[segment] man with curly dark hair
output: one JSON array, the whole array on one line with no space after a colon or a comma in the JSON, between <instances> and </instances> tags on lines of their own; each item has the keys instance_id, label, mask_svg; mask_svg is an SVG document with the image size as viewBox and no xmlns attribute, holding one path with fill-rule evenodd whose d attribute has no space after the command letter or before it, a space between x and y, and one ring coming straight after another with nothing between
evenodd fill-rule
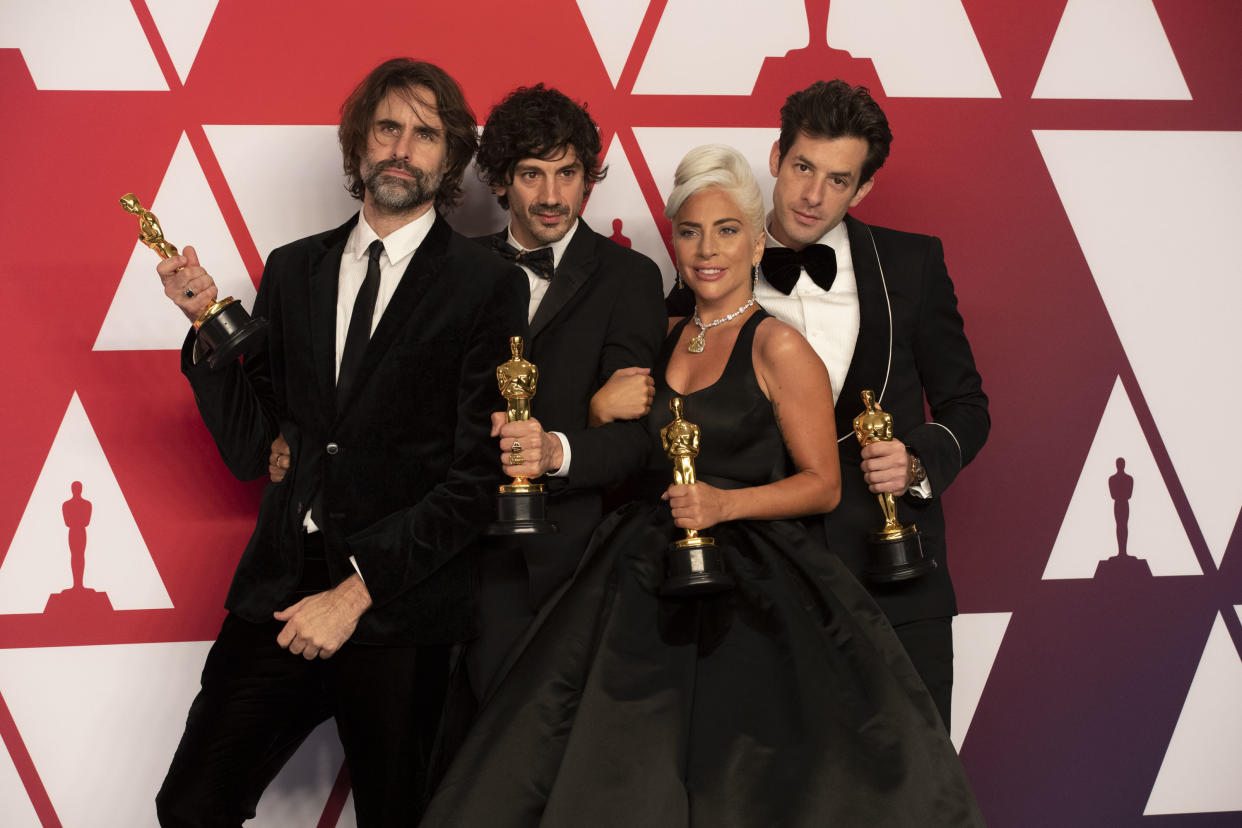
<instances>
[{"instance_id":1,"label":"man with curly dark hair","mask_svg":"<svg viewBox=\"0 0 1242 828\"><path fill-rule=\"evenodd\" d=\"M507 356L506 338L524 325L528 291L521 275L453 231L439 212L454 202L476 143L474 118L456 82L438 66L402 58L387 61L367 75L342 107L340 139L351 192L361 200L361 211L340 227L281 246L268 256L253 310L269 322L263 346L246 360L217 368L194 358L195 332L188 334L181 361L202 417L230 471L243 480L271 473L253 534L236 570L226 602L227 615L202 671L202 688L190 708L183 736L156 802L164 826L238 825L251 816L264 789L307 735L322 721L333 717L348 760L358 826L409 825L419 820L435 727L447 685L449 649L475 632L470 551L500 477L493 460L486 421L494 406L494 367ZM189 247L157 267L167 294L192 321L216 296L216 285Z\"/></svg>"},{"instance_id":2,"label":"man with curly dark hair","mask_svg":"<svg viewBox=\"0 0 1242 828\"><path fill-rule=\"evenodd\" d=\"M648 445L645 427L638 419L646 410L618 411L608 400L636 397L626 389L653 388L649 373L666 329L661 275L653 261L596 233L579 217L585 199L604 176L599 129L584 107L558 91L540 85L516 89L492 110L485 124L477 160L480 176L509 213L508 228L479 240L523 267L530 285L529 326L525 356L540 369L539 391L529 421L506 423L503 413L494 415L492 429L505 475L535 477L548 474L549 516L559 524L559 533L491 543L482 555L481 638L470 649L468 662L475 693L484 693L506 652L543 603L572 575L589 535L602 516L604 492L641 467ZM519 465L509 463L519 453L511 451L515 442L521 446Z\"/></svg>"}]
</instances>

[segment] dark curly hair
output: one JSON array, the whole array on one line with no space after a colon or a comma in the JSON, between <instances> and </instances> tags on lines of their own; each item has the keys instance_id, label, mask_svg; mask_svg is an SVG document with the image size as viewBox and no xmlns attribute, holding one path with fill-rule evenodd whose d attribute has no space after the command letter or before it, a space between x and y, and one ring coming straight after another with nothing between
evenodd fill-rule
<instances>
[{"instance_id":1,"label":"dark curly hair","mask_svg":"<svg viewBox=\"0 0 1242 828\"><path fill-rule=\"evenodd\" d=\"M889 154L893 137L885 114L871 96L868 89L862 86L852 86L844 81L837 79L830 81L818 81L806 89L790 94L781 110L781 130L779 140L779 151L781 162L800 132L819 138L857 137L867 141L868 149L862 168L859 186L868 181L881 168Z\"/></svg>"},{"instance_id":2,"label":"dark curly hair","mask_svg":"<svg viewBox=\"0 0 1242 828\"><path fill-rule=\"evenodd\" d=\"M533 87L519 87L493 108L485 123L476 161L480 180L492 187L511 186L516 164L526 158L553 159L571 145L584 168L585 188L588 195L594 185L606 176L607 168L600 165L601 142L598 127L586 110L586 104L579 105L558 90L545 88L541 82ZM497 198L502 209L509 210L508 198L502 195Z\"/></svg>"},{"instance_id":3,"label":"dark curly hair","mask_svg":"<svg viewBox=\"0 0 1242 828\"><path fill-rule=\"evenodd\" d=\"M340 112L339 140L342 150L348 190L355 198L362 199L366 190L359 170L373 127L374 112L390 90L401 90L422 103L427 103L419 93L421 88L434 94L435 109L444 127L446 139L446 158L443 178L435 196L435 207L440 210L451 208L461 197L463 175L477 147L477 121L456 81L437 65L408 58L394 58L373 69L343 103Z\"/></svg>"}]
</instances>

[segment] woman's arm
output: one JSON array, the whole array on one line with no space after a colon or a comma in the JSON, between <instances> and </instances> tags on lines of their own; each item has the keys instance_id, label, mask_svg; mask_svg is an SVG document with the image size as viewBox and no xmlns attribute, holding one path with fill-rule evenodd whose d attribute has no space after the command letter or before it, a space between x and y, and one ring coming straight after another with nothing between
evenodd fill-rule
<instances>
[{"instance_id":1,"label":"woman's arm","mask_svg":"<svg viewBox=\"0 0 1242 828\"><path fill-rule=\"evenodd\" d=\"M831 511L840 501L841 483L830 382L824 365L809 345L793 328L772 318L761 323L755 335L754 366L760 388L772 404L777 423L797 470L792 476L766 485L732 490L718 489L702 482L689 486L671 486L666 494L672 506L677 527L702 529L732 519L784 519Z\"/></svg>"}]
</instances>

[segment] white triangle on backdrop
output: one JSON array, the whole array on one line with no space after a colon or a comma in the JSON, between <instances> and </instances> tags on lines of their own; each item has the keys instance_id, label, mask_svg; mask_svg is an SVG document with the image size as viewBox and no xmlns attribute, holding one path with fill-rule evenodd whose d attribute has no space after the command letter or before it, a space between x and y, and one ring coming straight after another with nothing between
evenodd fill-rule
<instances>
[{"instance_id":1,"label":"white triangle on backdrop","mask_svg":"<svg viewBox=\"0 0 1242 828\"><path fill-rule=\"evenodd\" d=\"M1190 100L1191 96L1152 0L1068 0L1033 93L1034 98L1091 99Z\"/></svg>"},{"instance_id":2,"label":"white triangle on backdrop","mask_svg":"<svg viewBox=\"0 0 1242 828\"><path fill-rule=\"evenodd\" d=\"M659 191L662 201L666 203L673 187L674 176L677 166L688 151L703 144L725 144L738 150L749 161L766 206L770 204L775 181L768 169L769 154L773 143L779 138L779 129L775 127L751 128L715 128L707 131L697 127L635 127L633 131L649 170Z\"/></svg>"},{"instance_id":3,"label":"white triangle on backdrop","mask_svg":"<svg viewBox=\"0 0 1242 828\"><path fill-rule=\"evenodd\" d=\"M247 821L247 828L285 828L289 826L313 826L318 823L344 761L344 756L334 720L328 720L317 727L307 738L277 775L262 796L253 821Z\"/></svg>"},{"instance_id":4,"label":"white triangle on backdrop","mask_svg":"<svg viewBox=\"0 0 1242 828\"><path fill-rule=\"evenodd\" d=\"M304 237L336 227L359 210L360 203L346 192L336 125L205 125L204 130L256 247L264 261L273 249Z\"/></svg>"},{"instance_id":5,"label":"white triangle on backdrop","mask_svg":"<svg viewBox=\"0 0 1242 828\"><path fill-rule=\"evenodd\" d=\"M1000 94L961 0L831 0L827 23L827 44L833 48L848 51L853 57L871 59L885 94L890 97L999 98Z\"/></svg>"},{"instance_id":6,"label":"white triangle on backdrop","mask_svg":"<svg viewBox=\"0 0 1242 828\"><path fill-rule=\"evenodd\" d=\"M211 641L193 642L7 649L0 649L0 689L62 825L126 828L156 824L154 800L183 731L187 711L199 687L199 678Z\"/></svg>"},{"instance_id":7,"label":"white triangle on backdrop","mask_svg":"<svg viewBox=\"0 0 1242 828\"><path fill-rule=\"evenodd\" d=\"M18 48L38 90L123 91L167 91L168 86L130 0L40 0L36 2L0 2L0 49Z\"/></svg>"},{"instance_id":8,"label":"white triangle on backdrop","mask_svg":"<svg viewBox=\"0 0 1242 828\"><path fill-rule=\"evenodd\" d=\"M1242 811L1242 785L1238 784L1242 753L1242 661L1222 617L1217 615L1145 809L1143 815ZM1242 606L1233 608L1242 619Z\"/></svg>"},{"instance_id":9,"label":"white triangle on backdrop","mask_svg":"<svg viewBox=\"0 0 1242 828\"><path fill-rule=\"evenodd\" d=\"M182 251L188 246L194 246L202 265L218 284L220 300L231 295L249 309L253 308L255 288L187 137L182 134L158 192L150 202L146 193L135 193L144 207L156 214L166 239ZM166 295L155 269L159 261L158 255L137 240L94 345L94 350L163 350L180 348L191 323ZM122 214L127 225L137 238L138 224L135 217Z\"/></svg>"},{"instance_id":10,"label":"white triangle on backdrop","mask_svg":"<svg viewBox=\"0 0 1242 828\"><path fill-rule=\"evenodd\" d=\"M620 141L615 136L606 151L607 177L595 187L583 212L583 218L596 232L609 237L614 233L614 220L621 219L621 233L630 239L632 249L649 257L658 265L662 274L665 294L672 285L674 278L674 268L650 209L642 193L627 155Z\"/></svg>"},{"instance_id":11,"label":"white triangle on backdrop","mask_svg":"<svg viewBox=\"0 0 1242 828\"><path fill-rule=\"evenodd\" d=\"M783 57L788 51L807 47L809 31L804 0L767 0L759 7L746 0L668 0L633 90L634 94L693 95L749 95L753 89L766 57ZM710 140L700 128L701 143Z\"/></svg>"},{"instance_id":12,"label":"white triangle on backdrop","mask_svg":"<svg viewBox=\"0 0 1242 828\"><path fill-rule=\"evenodd\" d=\"M145 0L153 19L182 83L186 81L218 4L218 0Z\"/></svg>"},{"instance_id":13,"label":"white triangle on backdrop","mask_svg":"<svg viewBox=\"0 0 1242 828\"><path fill-rule=\"evenodd\" d=\"M1237 308L1242 307L1242 261L1237 254L1237 228L1242 226L1242 132L1102 131L1038 131L1033 132L1064 208L1213 558L1219 566L1242 504L1242 443L1225 437L1232 413L1242 407L1242 384L1237 382ZM1165 201L1153 198L1153 169L1170 185Z\"/></svg>"},{"instance_id":14,"label":"white triangle on backdrop","mask_svg":"<svg viewBox=\"0 0 1242 828\"><path fill-rule=\"evenodd\" d=\"M613 0L576 0L579 10L586 24L613 86L617 85L645 15L651 0L632 0L628 2L617 2Z\"/></svg>"},{"instance_id":15,"label":"white triangle on backdrop","mask_svg":"<svg viewBox=\"0 0 1242 828\"><path fill-rule=\"evenodd\" d=\"M1008 624L1012 615L1011 611L991 613L962 613L952 619L953 654L953 683L951 705L951 738L955 747L960 751L999 651Z\"/></svg>"},{"instance_id":16,"label":"white triangle on backdrop","mask_svg":"<svg viewBox=\"0 0 1242 828\"><path fill-rule=\"evenodd\" d=\"M1093 578L1099 561L1119 554L1113 501L1108 479L1118 473L1117 458L1124 459L1124 473L1133 478L1133 493L1129 500L1127 555L1145 560L1153 576L1200 575L1202 571L1120 378L1115 382L1043 574L1043 579Z\"/></svg>"},{"instance_id":17,"label":"white triangle on backdrop","mask_svg":"<svg viewBox=\"0 0 1242 828\"><path fill-rule=\"evenodd\" d=\"M40 828L41 823L9 753L0 746L0 814L3 814L6 828Z\"/></svg>"},{"instance_id":18,"label":"white triangle on backdrop","mask_svg":"<svg viewBox=\"0 0 1242 828\"><path fill-rule=\"evenodd\" d=\"M81 497L92 504L86 536L84 587L106 593L114 610L169 608L173 605L79 397L74 393L0 568L0 614L41 613L50 595L72 586L68 533L61 505L72 498L71 483L82 482Z\"/></svg>"}]
</instances>

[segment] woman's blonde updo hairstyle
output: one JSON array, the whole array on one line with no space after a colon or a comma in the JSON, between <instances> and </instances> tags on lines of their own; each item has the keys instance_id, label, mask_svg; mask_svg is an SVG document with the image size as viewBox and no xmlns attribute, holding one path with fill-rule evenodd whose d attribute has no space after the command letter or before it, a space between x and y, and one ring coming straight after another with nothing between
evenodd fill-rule
<instances>
[{"instance_id":1,"label":"woman's blonde updo hairstyle","mask_svg":"<svg viewBox=\"0 0 1242 828\"><path fill-rule=\"evenodd\" d=\"M699 192L709 189L719 189L728 195L740 208L751 232L757 235L765 230L765 213L763 199L750 166L737 150L728 146L715 144L701 146L691 150L683 157L676 170L673 188L665 209L665 216L672 221L687 199Z\"/></svg>"}]
</instances>

